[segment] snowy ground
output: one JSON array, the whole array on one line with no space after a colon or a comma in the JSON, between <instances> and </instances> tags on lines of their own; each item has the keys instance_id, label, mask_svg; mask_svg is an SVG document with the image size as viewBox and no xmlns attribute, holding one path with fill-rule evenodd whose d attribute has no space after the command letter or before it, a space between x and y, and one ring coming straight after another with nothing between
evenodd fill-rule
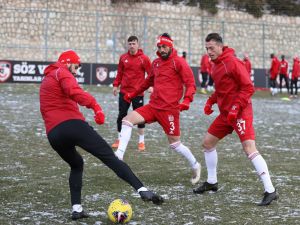
<instances>
[{"instance_id":1,"label":"snowy ground","mask_svg":"<svg viewBox=\"0 0 300 225\"><path fill-rule=\"evenodd\" d=\"M218 170L220 190L216 193L210 193L202 195L194 195L189 180L191 175L188 164L179 156L169 150L165 136L157 123L146 126L146 153L137 153L137 135L134 130L125 160L147 186L159 193L167 200L165 204L158 206L141 201L133 189L119 179L98 160L80 149L85 161L83 196L83 205L92 217L75 223L70 220L70 201L67 182L69 170L67 165L57 156L48 143L39 111L38 85L28 84L0 84L0 166L0 224L109 224L106 213L109 203L116 198L125 197L131 204L135 213L129 224L160 225L237 224L300 224L300 171L299 167L300 153L300 98L289 101L281 100L282 96L270 97L268 93L258 93L253 99L255 116L254 123L256 131L258 148L268 163L273 182L280 195L279 200L267 207L259 207L255 205L262 199L263 188L251 164L246 158L236 135L231 135L221 141L218 147L219 157L219 165ZM190 147L202 164L202 182L207 177L201 145L201 140L207 128L217 113L208 117L203 114L202 109L207 96L197 94L190 110L181 115L182 142ZM85 86L84 88L92 93L102 105L107 116L107 123L103 126L99 126L94 123L92 110L82 109L88 120L110 144L116 137L117 100L108 88Z\"/></svg>"}]
</instances>

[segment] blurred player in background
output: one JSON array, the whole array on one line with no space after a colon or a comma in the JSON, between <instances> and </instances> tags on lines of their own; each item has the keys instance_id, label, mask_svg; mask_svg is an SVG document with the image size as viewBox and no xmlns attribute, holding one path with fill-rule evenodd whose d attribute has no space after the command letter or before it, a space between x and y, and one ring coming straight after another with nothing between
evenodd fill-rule
<instances>
[{"instance_id":1,"label":"blurred player in background","mask_svg":"<svg viewBox=\"0 0 300 225\"><path fill-rule=\"evenodd\" d=\"M118 148L120 137L122 125L122 120L127 114L131 103L126 102L124 99L124 95L134 92L138 89L145 79L145 73L150 74L151 62L148 56L143 53L142 49L139 49L139 44L137 36L130 36L127 41L128 45L128 52L120 56L117 75L113 83L113 94L116 96L118 92L118 87L120 87L119 100L119 112L117 120L118 139L113 143L112 148ZM138 135L139 133L138 150L140 151L145 151L144 130L145 124L138 124ZM142 92L132 100L132 108L136 109L144 105L144 92Z\"/></svg>"},{"instance_id":2,"label":"blurred player in background","mask_svg":"<svg viewBox=\"0 0 300 225\"><path fill-rule=\"evenodd\" d=\"M201 88L200 92L203 94L206 94L206 85L209 75L210 77L211 65L210 60L207 54L206 53L201 57L200 66L200 70L202 77Z\"/></svg>"},{"instance_id":3,"label":"blurred player in background","mask_svg":"<svg viewBox=\"0 0 300 225\"><path fill-rule=\"evenodd\" d=\"M251 77L251 73L252 67L251 62L249 58L249 55L246 53L244 53L244 56L243 61L247 71L249 73L249 77Z\"/></svg>"},{"instance_id":4,"label":"blurred player in background","mask_svg":"<svg viewBox=\"0 0 300 225\"><path fill-rule=\"evenodd\" d=\"M215 92L210 96L205 105L204 112L207 116L213 112L212 107L217 102L220 113L209 127L203 141L204 153L207 170L208 174L206 182L194 190L194 193L201 194L207 191L212 191L216 192L218 190L217 169L218 158L216 148L217 143L223 138L234 131L238 134L244 151L256 170L263 183L265 191L263 199L259 204L260 206L265 205L269 205L273 200L277 199L277 193L271 181L267 165L265 161L256 148L255 139L255 133L253 125L253 115L251 97L254 92L254 88L249 76L242 61L236 57L233 49L223 45L222 37L216 33L211 33L206 38L206 48L209 56L214 63L212 72L212 76L215 82Z\"/></svg>"},{"instance_id":5,"label":"blurred player in background","mask_svg":"<svg viewBox=\"0 0 300 225\"><path fill-rule=\"evenodd\" d=\"M100 125L105 122L105 117L104 113L94 97L80 88L75 77L77 71L80 66L80 59L76 52L72 50L62 52L57 62L48 66L45 70L45 76L40 87L40 110L45 123L46 131L49 142L52 147L65 162L68 163L71 169L69 179L69 185L71 197L72 211L72 219L75 220L82 218L88 217L88 215L83 209L81 202L82 179L84 162L82 157L76 150L77 145L99 159L112 170L122 179L131 185L140 195L143 200L147 201L151 201L156 204L162 203L163 199L159 196L148 190L125 163L117 158L112 150L105 140L86 122L84 116L79 110L78 104L93 110L95 114L95 122Z\"/></svg>"},{"instance_id":6,"label":"blurred player in background","mask_svg":"<svg viewBox=\"0 0 300 225\"><path fill-rule=\"evenodd\" d=\"M150 103L135 110L128 114L123 120L119 147L115 153L119 159L123 159L127 146L131 136L132 128L135 124L158 122L162 127L168 139L171 149L185 157L188 161L192 169L193 175L191 181L194 184L199 181L201 168L199 164L189 148L182 144L180 140L180 111L188 110L196 90L196 87L193 73L191 69L183 58L177 55L177 51L173 46L173 41L167 32L158 37L157 44L158 51L157 52L158 58L153 61L151 73L137 91L125 95L124 99L129 102L135 97L151 86L153 86L153 92L150 98ZM183 100L180 104L179 102L183 96Z\"/></svg>"},{"instance_id":7,"label":"blurred player in background","mask_svg":"<svg viewBox=\"0 0 300 225\"><path fill-rule=\"evenodd\" d=\"M270 83L270 90L272 95L275 96L273 95L277 94L276 81L278 74L279 74L280 62L273 52L271 55L270 53L270 58L272 59L271 64L270 71L269 69Z\"/></svg>"},{"instance_id":8,"label":"blurred player in background","mask_svg":"<svg viewBox=\"0 0 300 225\"><path fill-rule=\"evenodd\" d=\"M285 80L285 84L287 89L287 93L289 93L289 89L288 72L288 63L286 59L285 61L285 56L283 55L281 55L281 59L279 69L279 74L280 84L279 82L280 93L282 93L282 81Z\"/></svg>"},{"instance_id":9,"label":"blurred player in background","mask_svg":"<svg viewBox=\"0 0 300 225\"><path fill-rule=\"evenodd\" d=\"M290 96L291 98L294 97L296 98L297 97L298 87L298 79L300 75L300 60L297 55L296 55L293 60L293 66L291 80L291 94ZM295 93L293 89L295 88Z\"/></svg>"}]
</instances>

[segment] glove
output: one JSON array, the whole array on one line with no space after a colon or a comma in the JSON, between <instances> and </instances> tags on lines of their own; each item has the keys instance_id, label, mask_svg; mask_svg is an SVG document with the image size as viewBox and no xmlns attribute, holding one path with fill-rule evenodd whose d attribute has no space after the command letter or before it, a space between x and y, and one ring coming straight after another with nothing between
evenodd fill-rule
<instances>
[{"instance_id":1,"label":"glove","mask_svg":"<svg viewBox=\"0 0 300 225\"><path fill-rule=\"evenodd\" d=\"M135 94L136 93L126 93L123 98L126 102L131 103L131 102L134 97L136 97Z\"/></svg>"},{"instance_id":2,"label":"glove","mask_svg":"<svg viewBox=\"0 0 300 225\"><path fill-rule=\"evenodd\" d=\"M179 110L181 111L188 110L190 105L190 103L189 99L185 98L187 99L182 100L184 101L182 102L178 105Z\"/></svg>"},{"instance_id":3,"label":"glove","mask_svg":"<svg viewBox=\"0 0 300 225\"><path fill-rule=\"evenodd\" d=\"M208 99L207 101L204 108L204 113L207 115L209 115L213 113L215 111L213 110L212 109L212 105L209 101Z\"/></svg>"},{"instance_id":4,"label":"glove","mask_svg":"<svg viewBox=\"0 0 300 225\"><path fill-rule=\"evenodd\" d=\"M105 120L105 113L104 115L103 111L99 111L95 114L94 118L96 123L100 125L104 124Z\"/></svg>"},{"instance_id":5,"label":"glove","mask_svg":"<svg viewBox=\"0 0 300 225\"><path fill-rule=\"evenodd\" d=\"M103 124L104 124L105 120L105 116L100 105L96 103L95 103L92 108L95 114L94 118L96 123L100 125Z\"/></svg>"},{"instance_id":6,"label":"glove","mask_svg":"<svg viewBox=\"0 0 300 225\"><path fill-rule=\"evenodd\" d=\"M227 120L231 123L234 123L237 119L238 114L240 110L240 108L239 104L233 104L227 116Z\"/></svg>"}]
</instances>

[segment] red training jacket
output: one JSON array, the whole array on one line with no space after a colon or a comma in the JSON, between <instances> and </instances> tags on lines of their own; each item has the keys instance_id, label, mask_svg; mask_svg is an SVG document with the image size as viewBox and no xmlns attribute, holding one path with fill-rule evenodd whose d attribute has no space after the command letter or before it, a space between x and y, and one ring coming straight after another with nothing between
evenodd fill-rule
<instances>
[{"instance_id":1,"label":"red training jacket","mask_svg":"<svg viewBox=\"0 0 300 225\"><path fill-rule=\"evenodd\" d=\"M249 58L246 57L246 59L245 57L243 61L246 69L250 76L251 74L251 72L252 66Z\"/></svg>"},{"instance_id":2,"label":"red training jacket","mask_svg":"<svg viewBox=\"0 0 300 225\"><path fill-rule=\"evenodd\" d=\"M168 59L165 60L161 58L160 54L157 51L158 58L153 61L150 76L148 76L144 82L140 87L136 93L141 93L153 85L153 93L151 94L149 104L154 108L164 110L169 110L178 109L179 102L182 97L187 98L192 102L193 100L193 95L195 94L196 88L193 72L185 60L181 57L177 55L177 52L174 48ZM183 89L185 85L185 92L183 97Z\"/></svg>"},{"instance_id":3,"label":"red training jacket","mask_svg":"<svg viewBox=\"0 0 300 225\"><path fill-rule=\"evenodd\" d=\"M286 60L282 60L281 59L280 64L279 74L282 74L286 76L287 78L288 76L288 62Z\"/></svg>"},{"instance_id":4,"label":"red training jacket","mask_svg":"<svg viewBox=\"0 0 300 225\"><path fill-rule=\"evenodd\" d=\"M280 62L276 56L275 55L272 59L270 71L270 78L272 79L276 79L277 75L278 77L279 72Z\"/></svg>"},{"instance_id":5,"label":"red training jacket","mask_svg":"<svg viewBox=\"0 0 300 225\"><path fill-rule=\"evenodd\" d=\"M206 73L210 74L211 70L211 62L210 64L209 56L206 54L204 54L201 59L200 66L200 72L202 73Z\"/></svg>"},{"instance_id":6,"label":"red training jacket","mask_svg":"<svg viewBox=\"0 0 300 225\"><path fill-rule=\"evenodd\" d=\"M117 87L121 85L120 90L120 92L124 94L129 93L135 92L139 87L141 83L145 80L145 72L147 72L148 76L149 76L151 68L151 62L148 56L145 55L141 49L139 49L137 53L135 55L131 55L128 50L128 52L120 56L118 67L118 70L116 78L113 83L113 87ZM142 92L141 97L143 94Z\"/></svg>"},{"instance_id":7,"label":"red training jacket","mask_svg":"<svg viewBox=\"0 0 300 225\"><path fill-rule=\"evenodd\" d=\"M245 68L244 64L241 60L234 56L234 49L223 46L223 53L215 60L213 60L214 64L212 68L212 77L215 83L215 91L209 98L212 104L217 103L221 114L227 116L228 112L231 108L233 104L239 104L242 110L240 111L252 116L252 108L251 97L254 92L254 87L251 80L249 75Z\"/></svg>"},{"instance_id":8,"label":"red training jacket","mask_svg":"<svg viewBox=\"0 0 300 225\"><path fill-rule=\"evenodd\" d=\"M45 76L41 84L40 89L40 109L45 125L47 134L56 126L64 121L72 119L76 119L85 120L84 116L79 110L78 104L86 107L91 108L96 102L95 98L88 93L83 90L79 86L76 79L68 69L66 65L57 62L50 65L45 69Z\"/></svg>"},{"instance_id":9,"label":"red training jacket","mask_svg":"<svg viewBox=\"0 0 300 225\"><path fill-rule=\"evenodd\" d=\"M292 78L293 80L299 78L300 76L300 61L298 57L295 57L293 60L293 65L292 74Z\"/></svg>"}]
</instances>

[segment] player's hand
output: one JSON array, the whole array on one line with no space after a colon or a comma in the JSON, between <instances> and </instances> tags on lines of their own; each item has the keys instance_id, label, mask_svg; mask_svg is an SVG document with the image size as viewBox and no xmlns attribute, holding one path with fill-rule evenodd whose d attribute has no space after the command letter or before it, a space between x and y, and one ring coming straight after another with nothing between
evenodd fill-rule
<instances>
[{"instance_id":1,"label":"player's hand","mask_svg":"<svg viewBox=\"0 0 300 225\"><path fill-rule=\"evenodd\" d=\"M105 120L105 113L104 115L103 111L99 111L95 114L94 118L96 123L100 125L104 124Z\"/></svg>"},{"instance_id":2,"label":"player's hand","mask_svg":"<svg viewBox=\"0 0 300 225\"><path fill-rule=\"evenodd\" d=\"M234 123L237 119L238 114L240 110L240 108L239 104L233 104L227 116L227 120L231 123Z\"/></svg>"},{"instance_id":3,"label":"player's hand","mask_svg":"<svg viewBox=\"0 0 300 225\"><path fill-rule=\"evenodd\" d=\"M184 99L183 102L181 102L178 106L179 110L181 111L188 110L190 106L190 102L189 99Z\"/></svg>"},{"instance_id":4,"label":"player's hand","mask_svg":"<svg viewBox=\"0 0 300 225\"><path fill-rule=\"evenodd\" d=\"M213 113L215 111L213 110L212 109L212 104L211 104L207 101L204 107L204 113L207 115L209 115Z\"/></svg>"},{"instance_id":5,"label":"player's hand","mask_svg":"<svg viewBox=\"0 0 300 225\"><path fill-rule=\"evenodd\" d=\"M113 92L114 96L116 96L118 92L118 87L113 87Z\"/></svg>"},{"instance_id":6,"label":"player's hand","mask_svg":"<svg viewBox=\"0 0 300 225\"><path fill-rule=\"evenodd\" d=\"M131 102L134 97L132 93L126 93L123 98L126 102L131 103Z\"/></svg>"}]
</instances>

